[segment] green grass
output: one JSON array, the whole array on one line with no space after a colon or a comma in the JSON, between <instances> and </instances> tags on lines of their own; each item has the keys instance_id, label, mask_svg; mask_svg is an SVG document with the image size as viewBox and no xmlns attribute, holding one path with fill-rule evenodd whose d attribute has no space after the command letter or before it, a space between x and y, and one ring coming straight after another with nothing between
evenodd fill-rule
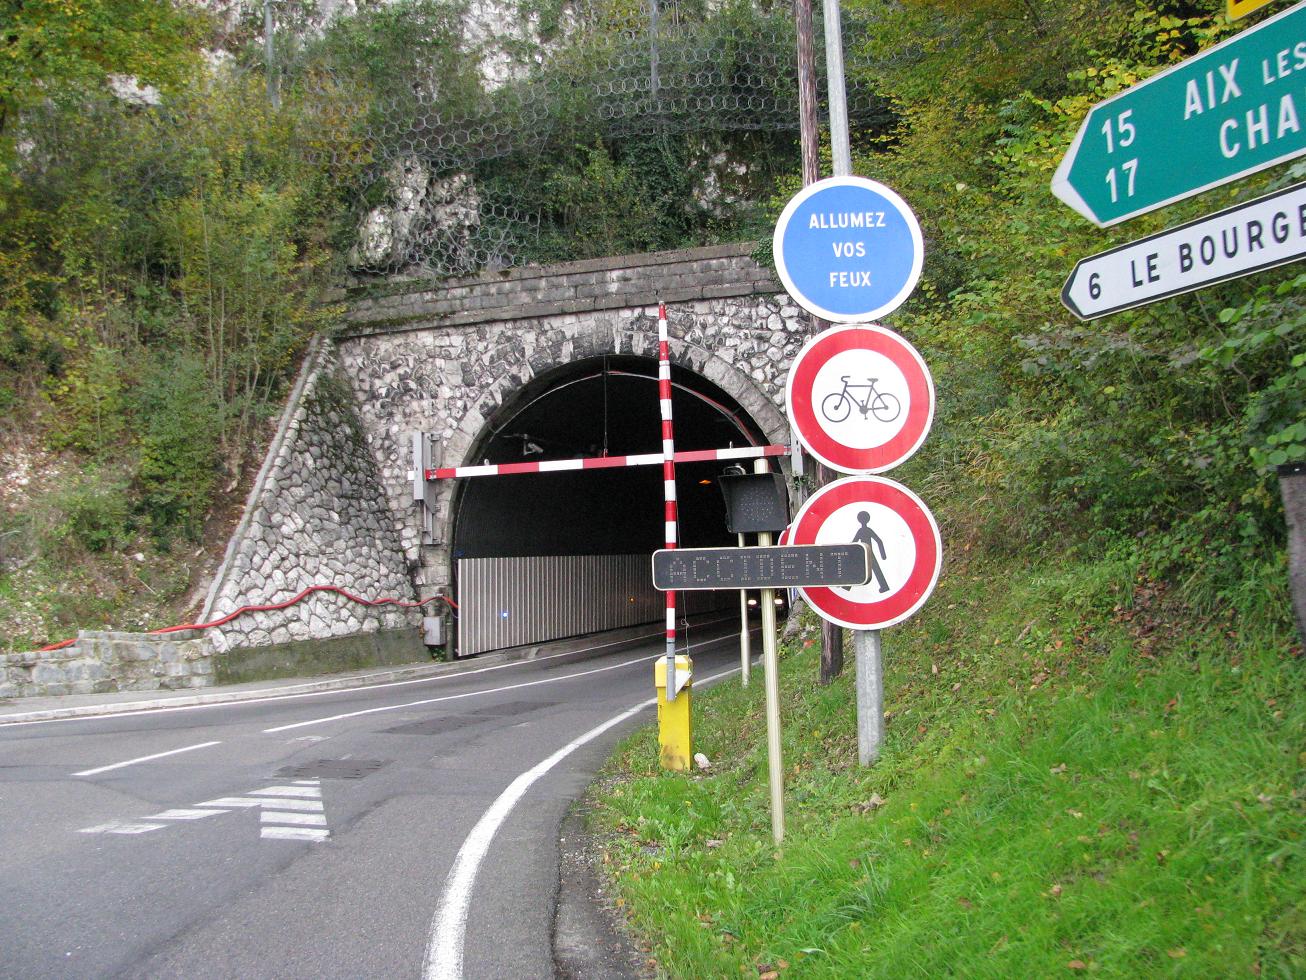
<instances>
[{"instance_id":1,"label":"green grass","mask_svg":"<svg viewBox=\"0 0 1306 980\"><path fill-rule=\"evenodd\" d=\"M632 926L650 945L663 973L675 977L735 977L777 970L784 976L1039 976L1086 972L1107 976L1302 976L1306 971L1303 751L1306 731L1301 654L1280 607L1278 617L1233 617L1197 623L1180 618L1160 587L1139 579L1126 561L1057 570L954 571L914 621L884 633L889 734L881 762L870 770L857 767L851 671L827 689L816 685L818 649L812 624L781 659L787 836L780 850L770 840L761 677L745 692L734 679L694 696L695 748L713 760L710 773L687 776L658 771L655 731L645 730L622 743L597 802L596 820Z\"/></svg>"}]
</instances>

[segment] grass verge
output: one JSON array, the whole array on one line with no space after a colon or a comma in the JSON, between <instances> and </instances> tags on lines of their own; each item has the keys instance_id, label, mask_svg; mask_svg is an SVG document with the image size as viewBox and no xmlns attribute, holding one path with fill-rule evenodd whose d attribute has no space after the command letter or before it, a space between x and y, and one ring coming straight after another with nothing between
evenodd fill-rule
<instances>
[{"instance_id":1,"label":"grass verge","mask_svg":"<svg viewBox=\"0 0 1306 980\"><path fill-rule=\"evenodd\" d=\"M1306 823L1306 725L1301 648L1290 631L1282 585L1259 591L1241 612L1193 622L1127 560L1066 567L953 570L918 618L885 633L887 740L881 762L868 771L857 767L851 668L829 688L816 685L819 647L814 620L782 651L781 684L787 837L781 849L770 840L761 677L746 691L734 679L695 695L695 748L711 759L711 770L690 776L658 771L655 730L645 729L621 744L595 797L595 824L632 927L652 950L661 972L672 977L1037 976L1083 972L1106 976L1306 976L1306 888L1302 836Z\"/></svg>"}]
</instances>

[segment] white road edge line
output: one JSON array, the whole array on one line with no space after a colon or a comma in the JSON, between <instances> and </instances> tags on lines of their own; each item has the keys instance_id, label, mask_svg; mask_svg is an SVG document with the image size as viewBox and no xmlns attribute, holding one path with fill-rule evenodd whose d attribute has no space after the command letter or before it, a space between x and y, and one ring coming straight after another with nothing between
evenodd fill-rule
<instances>
[{"instance_id":1,"label":"white road edge line","mask_svg":"<svg viewBox=\"0 0 1306 980\"><path fill-rule=\"evenodd\" d=\"M413 679L322 690L235 700L226 700L169 707L154 706L105 714L13 721L7 721L0 717L0 726L44 725L70 722L91 721L129 717L141 714L158 714L258 704L286 700L321 697L402 686L431 683L515 667L540 664L551 660L663 636L664 630L653 633L645 634L526 660L515 660L507 663ZM730 620L720 619L697 624L695 628L702 629ZM213 694L216 699L223 695Z\"/></svg>"},{"instance_id":2,"label":"white road edge line","mask_svg":"<svg viewBox=\"0 0 1306 980\"><path fill-rule=\"evenodd\" d=\"M78 772L71 775L80 777L91 776L141 763L221 744L221 740L211 741L151 755Z\"/></svg>"},{"instance_id":3,"label":"white road edge line","mask_svg":"<svg viewBox=\"0 0 1306 980\"><path fill-rule=\"evenodd\" d=\"M652 656L644 656L603 667L547 678L498 687L392 705L388 705L329 716L311 720L279 726L263 730L263 734L273 734L304 727L373 714L404 709L466 698L500 693L545 684L563 682L599 673L645 663L651 663L663 657L663 652ZM686 652L695 648L717 643L734 638L737 634L730 633L707 639L686 647Z\"/></svg>"},{"instance_id":4,"label":"white road edge line","mask_svg":"<svg viewBox=\"0 0 1306 980\"><path fill-rule=\"evenodd\" d=\"M432 921L423 970L423 980L461 980L464 938L472 891L480 866L496 833L517 803L535 782L574 751L642 711L657 704L655 697L639 703L578 737L514 780L484 813L470 832L457 853ZM705 684L737 672L737 667L705 678L698 683Z\"/></svg>"}]
</instances>

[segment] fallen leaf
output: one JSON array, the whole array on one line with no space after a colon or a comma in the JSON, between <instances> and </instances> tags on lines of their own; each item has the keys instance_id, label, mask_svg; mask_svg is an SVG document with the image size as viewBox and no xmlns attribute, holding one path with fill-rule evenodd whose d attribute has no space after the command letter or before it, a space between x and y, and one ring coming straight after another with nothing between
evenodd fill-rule
<instances>
[{"instance_id":1,"label":"fallen leaf","mask_svg":"<svg viewBox=\"0 0 1306 980\"><path fill-rule=\"evenodd\" d=\"M719 839L708 839L704 842L708 848L717 848L722 845L723 841Z\"/></svg>"},{"instance_id":2,"label":"fallen leaf","mask_svg":"<svg viewBox=\"0 0 1306 980\"><path fill-rule=\"evenodd\" d=\"M1056 883L1050 890L1050 894L1054 897L1059 897L1062 893L1062 886Z\"/></svg>"},{"instance_id":3,"label":"fallen leaf","mask_svg":"<svg viewBox=\"0 0 1306 980\"><path fill-rule=\"evenodd\" d=\"M1087 964L1080 960L1072 960L1067 963L1067 968L1073 970L1087 970Z\"/></svg>"},{"instance_id":4,"label":"fallen leaf","mask_svg":"<svg viewBox=\"0 0 1306 980\"><path fill-rule=\"evenodd\" d=\"M1164 864L1170 853L1170 850L1161 850L1156 853L1156 860L1158 864Z\"/></svg>"},{"instance_id":5,"label":"fallen leaf","mask_svg":"<svg viewBox=\"0 0 1306 980\"><path fill-rule=\"evenodd\" d=\"M1084 815L1083 812L1077 810L1073 809L1067 809L1066 813L1077 819L1081 819Z\"/></svg>"},{"instance_id":6,"label":"fallen leaf","mask_svg":"<svg viewBox=\"0 0 1306 980\"><path fill-rule=\"evenodd\" d=\"M931 674L937 676L939 673L939 669L937 663L931 663Z\"/></svg>"},{"instance_id":7,"label":"fallen leaf","mask_svg":"<svg viewBox=\"0 0 1306 980\"><path fill-rule=\"evenodd\" d=\"M969 910L974 907L972 902L961 896L958 900L958 904L964 909Z\"/></svg>"},{"instance_id":8,"label":"fallen leaf","mask_svg":"<svg viewBox=\"0 0 1306 980\"><path fill-rule=\"evenodd\" d=\"M1174 959L1180 959L1186 957L1186 949L1180 946L1179 948L1171 949L1166 952L1168 956Z\"/></svg>"},{"instance_id":9,"label":"fallen leaf","mask_svg":"<svg viewBox=\"0 0 1306 980\"><path fill-rule=\"evenodd\" d=\"M1053 774L1058 774L1065 773L1068 768L1067 764L1063 763L1051 768L1050 771Z\"/></svg>"}]
</instances>

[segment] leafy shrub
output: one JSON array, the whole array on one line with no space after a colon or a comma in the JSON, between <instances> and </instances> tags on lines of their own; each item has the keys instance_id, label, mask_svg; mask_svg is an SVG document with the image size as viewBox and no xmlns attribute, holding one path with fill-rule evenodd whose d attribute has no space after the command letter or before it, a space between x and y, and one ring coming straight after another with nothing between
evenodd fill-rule
<instances>
[{"instance_id":1,"label":"leafy shrub","mask_svg":"<svg viewBox=\"0 0 1306 980\"><path fill-rule=\"evenodd\" d=\"M156 538L164 542L178 529L197 539L203 517L217 484L221 406L212 389L202 361L194 355L178 354L163 359L147 372L135 397L140 439L140 460L136 478L140 496L140 506Z\"/></svg>"},{"instance_id":2,"label":"leafy shrub","mask_svg":"<svg viewBox=\"0 0 1306 980\"><path fill-rule=\"evenodd\" d=\"M54 448L74 448L93 455L102 454L119 442L123 435L126 423L125 411L126 361L121 351L96 344L63 377L49 379L46 395L56 407L57 413L49 435L49 441Z\"/></svg>"},{"instance_id":3,"label":"leafy shrub","mask_svg":"<svg viewBox=\"0 0 1306 980\"><path fill-rule=\"evenodd\" d=\"M127 481L117 470L93 468L88 470L44 499L35 508L40 550L46 558L69 558L80 552L101 552L115 549L125 544L131 534L131 508Z\"/></svg>"}]
</instances>

